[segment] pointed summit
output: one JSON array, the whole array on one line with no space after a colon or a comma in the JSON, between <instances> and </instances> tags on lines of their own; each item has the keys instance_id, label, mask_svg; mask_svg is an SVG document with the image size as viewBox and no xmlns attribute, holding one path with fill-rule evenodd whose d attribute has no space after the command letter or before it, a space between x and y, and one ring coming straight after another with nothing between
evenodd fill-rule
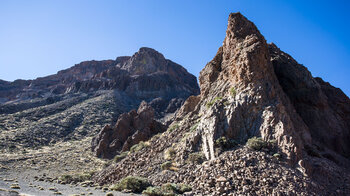
<instances>
[{"instance_id":1,"label":"pointed summit","mask_svg":"<svg viewBox=\"0 0 350 196\"><path fill-rule=\"evenodd\" d=\"M120 66L121 68L126 70L135 75L149 74L150 73L161 71L167 71L167 68L168 62L161 53L151 48L143 47L138 50L128 61Z\"/></svg>"}]
</instances>

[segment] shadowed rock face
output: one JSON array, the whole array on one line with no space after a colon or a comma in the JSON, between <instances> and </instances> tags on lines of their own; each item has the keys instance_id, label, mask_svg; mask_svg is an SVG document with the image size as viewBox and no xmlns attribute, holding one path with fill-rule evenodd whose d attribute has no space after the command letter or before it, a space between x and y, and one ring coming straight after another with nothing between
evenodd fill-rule
<instances>
[{"instance_id":1,"label":"shadowed rock face","mask_svg":"<svg viewBox=\"0 0 350 196\"><path fill-rule=\"evenodd\" d=\"M116 182L122 178L131 175L146 175L156 186L168 182L174 183L185 182L192 186L195 194L206 194L220 195L232 193L246 195L286 195L290 194L301 195L328 195L333 194L350 195L349 152L350 148L349 127L349 99L341 90L334 87L318 78L313 78L308 70L288 55L279 50L274 44L268 44L255 25L239 13L234 13L229 16L225 40L214 58L202 70L199 77L200 95L189 97L177 112L174 121L171 125L174 129L149 139L150 146L137 153L131 153L121 162L95 175L95 181L102 184ZM277 153L277 157L281 156L276 166L271 155L276 152L270 149L259 155L247 148L246 141L256 135L269 143L276 143ZM163 155L171 148L175 153L171 160L174 165L181 165L173 172L159 172L160 165L168 160ZM218 151L217 141L222 138L228 141L234 140L240 144L224 152ZM203 164L191 165L190 160L194 155L202 157L206 160ZM280 187L284 182L295 187L290 189L285 186ZM217 182L223 179L227 182L223 185ZM281 174L279 170L288 171L294 171ZM261 156L272 162L267 163ZM266 168L268 175L264 174Z\"/></svg>"},{"instance_id":2,"label":"shadowed rock face","mask_svg":"<svg viewBox=\"0 0 350 196\"><path fill-rule=\"evenodd\" d=\"M334 160L334 152L350 159L350 100L341 90L332 86L320 78L313 78L310 72L303 66L299 64L291 57L287 54L283 52L273 44L269 44L269 50L276 75L283 90L291 101L295 109L304 122L308 126L312 139L312 143L305 144L309 148L311 147Z\"/></svg>"},{"instance_id":3,"label":"shadowed rock face","mask_svg":"<svg viewBox=\"0 0 350 196\"><path fill-rule=\"evenodd\" d=\"M118 152L123 151L127 151L134 145L142 141L146 141L154 135L158 133L164 132L166 130L166 126L159 122L155 121L155 113L152 107L145 102L142 102L139 107L137 111L133 110L127 113L121 114L116 123L113 127L106 125L100 132L92 141L92 149L98 157L103 158L113 158Z\"/></svg>"}]
</instances>

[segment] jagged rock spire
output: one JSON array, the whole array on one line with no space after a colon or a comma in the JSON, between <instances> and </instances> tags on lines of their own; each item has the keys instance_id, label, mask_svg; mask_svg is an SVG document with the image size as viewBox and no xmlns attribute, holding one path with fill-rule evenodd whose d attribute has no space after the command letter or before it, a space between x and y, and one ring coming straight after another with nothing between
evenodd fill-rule
<instances>
[{"instance_id":1,"label":"jagged rock spire","mask_svg":"<svg viewBox=\"0 0 350 196\"><path fill-rule=\"evenodd\" d=\"M282 90L274 73L266 41L254 24L239 13L232 13L229 17L225 40L222 46L212 61L207 64L200 74L201 101L202 105L200 112L204 114L200 122L198 128L202 136L202 142L203 150L208 159L215 158L214 151L213 141L217 138L223 135L236 140L243 141L253 136L261 136L266 140L276 140L285 154L290 158L291 162L295 162L302 158L303 141L311 139L307 128L300 118L296 113ZM217 101L210 107L205 107L206 104L218 99L220 97L221 101Z\"/></svg>"}]
</instances>

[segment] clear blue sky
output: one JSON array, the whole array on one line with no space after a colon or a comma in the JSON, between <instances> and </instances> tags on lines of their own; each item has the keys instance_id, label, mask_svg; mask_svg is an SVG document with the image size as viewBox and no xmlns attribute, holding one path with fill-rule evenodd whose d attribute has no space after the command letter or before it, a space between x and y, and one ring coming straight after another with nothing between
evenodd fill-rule
<instances>
[{"instance_id":1,"label":"clear blue sky","mask_svg":"<svg viewBox=\"0 0 350 196\"><path fill-rule=\"evenodd\" d=\"M313 76L319 76L350 95L350 2L345 0L319 1L292 0L288 1L255 0L168 0L116 0L112 1L94 0L45 0L40 1L30 0L0 0L0 79L11 81L18 78L30 79L51 74L85 60L93 60L114 59L118 56L131 55L143 46L151 47L161 52L168 58L184 66L190 72L198 76L199 72L213 57L224 38L229 13L239 11L256 24L269 43L273 42L286 52L292 55L299 63L303 64L312 72Z\"/></svg>"}]
</instances>

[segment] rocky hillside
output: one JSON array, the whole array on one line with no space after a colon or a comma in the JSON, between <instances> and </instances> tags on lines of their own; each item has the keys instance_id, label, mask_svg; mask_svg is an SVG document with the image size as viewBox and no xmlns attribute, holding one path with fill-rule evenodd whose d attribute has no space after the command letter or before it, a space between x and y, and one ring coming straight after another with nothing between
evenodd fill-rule
<instances>
[{"instance_id":1,"label":"rocky hillside","mask_svg":"<svg viewBox=\"0 0 350 196\"><path fill-rule=\"evenodd\" d=\"M104 125L115 121L120 114L127 112L138 107L143 100L149 103L155 110L155 118L160 119L176 111L187 97L198 94L199 90L196 78L181 66L167 59L163 55L151 48L142 48L132 56L119 57L115 60L97 61L86 61L65 70L60 71L56 74L32 80L17 80L13 82L0 81L0 152L9 152L30 147L37 147L56 143L58 141L80 140L85 137L95 135Z\"/></svg>"},{"instance_id":2,"label":"rocky hillside","mask_svg":"<svg viewBox=\"0 0 350 196\"><path fill-rule=\"evenodd\" d=\"M318 78L313 78L309 71L273 44L268 44L255 25L239 13L232 13L229 17L225 40L214 58L204 68L199 75L200 95L189 97L176 114L175 119L166 132L156 135L146 142L139 143L128 153L118 157L118 162L95 175L94 180L101 184L115 183L127 176L141 176L147 178L154 187L146 192L163 190L159 186L169 183L184 183L192 186L192 192L186 194L223 195L350 195L350 162L349 158L350 142L349 134L350 100L343 92Z\"/></svg>"}]
</instances>

